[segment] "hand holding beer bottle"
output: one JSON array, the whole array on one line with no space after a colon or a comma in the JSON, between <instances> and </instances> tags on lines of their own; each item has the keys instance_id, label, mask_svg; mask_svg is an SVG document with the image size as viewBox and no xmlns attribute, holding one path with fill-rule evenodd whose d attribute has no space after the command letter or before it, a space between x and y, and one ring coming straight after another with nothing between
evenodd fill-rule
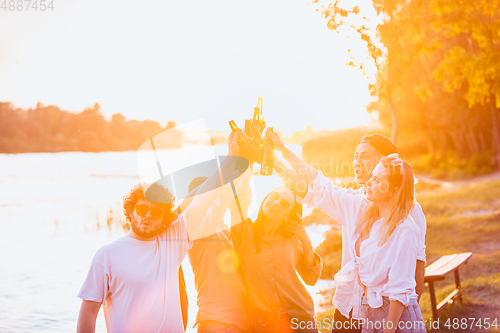
<instances>
[{"instance_id":1,"label":"hand holding beer bottle","mask_svg":"<svg viewBox=\"0 0 500 333\"><path fill-rule=\"evenodd\" d=\"M255 158L253 155L252 147L249 139L245 132L239 128L237 126L233 120L229 121L233 136L237 134L237 143L239 147L239 152L240 156L245 158L248 159L249 163L252 164L255 162Z\"/></svg>"},{"instance_id":2,"label":"hand holding beer bottle","mask_svg":"<svg viewBox=\"0 0 500 333\"><path fill-rule=\"evenodd\" d=\"M238 144L239 136L238 132L231 132L228 138L228 156L239 156L240 152L239 146Z\"/></svg>"},{"instance_id":3,"label":"hand holding beer bottle","mask_svg":"<svg viewBox=\"0 0 500 333\"><path fill-rule=\"evenodd\" d=\"M265 142L264 147L264 151L261 166L261 172L260 170L261 175L271 175L273 174L274 162L274 146L272 141L269 137L269 133L273 133L273 128L269 127L266 132Z\"/></svg>"},{"instance_id":4,"label":"hand holding beer bottle","mask_svg":"<svg viewBox=\"0 0 500 333\"><path fill-rule=\"evenodd\" d=\"M259 97L257 105L254 109L253 118L245 121L245 130L240 130L232 119L229 124L233 132L239 134L238 144L240 148L241 155L248 159L250 163L257 161L261 166L261 175L272 175L274 164L274 154L272 141L269 139L264 140L262 135L266 126L265 122L262 115L262 97ZM267 130L272 132L272 127Z\"/></svg>"},{"instance_id":5,"label":"hand holding beer bottle","mask_svg":"<svg viewBox=\"0 0 500 333\"><path fill-rule=\"evenodd\" d=\"M286 148L286 147L279 135L275 132L268 128L268 129L266 132L266 136L272 143L274 147L274 149L280 152L283 152Z\"/></svg>"}]
</instances>

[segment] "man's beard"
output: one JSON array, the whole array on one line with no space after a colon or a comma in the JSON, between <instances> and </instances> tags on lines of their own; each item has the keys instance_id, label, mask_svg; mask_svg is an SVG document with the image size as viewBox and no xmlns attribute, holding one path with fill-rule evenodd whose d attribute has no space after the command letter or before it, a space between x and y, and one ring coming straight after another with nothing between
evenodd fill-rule
<instances>
[{"instance_id":1,"label":"man's beard","mask_svg":"<svg viewBox=\"0 0 500 333\"><path fill-rule=\"evenodd\" d=\"M158 235L162 230L162 226L164 225L160 224L155 228L148 229L150 230L146 232L142 230L141 229L136 223L130 223L132 231L137 235L144 238L150 238Z\"/></svg>"}]
</instances>

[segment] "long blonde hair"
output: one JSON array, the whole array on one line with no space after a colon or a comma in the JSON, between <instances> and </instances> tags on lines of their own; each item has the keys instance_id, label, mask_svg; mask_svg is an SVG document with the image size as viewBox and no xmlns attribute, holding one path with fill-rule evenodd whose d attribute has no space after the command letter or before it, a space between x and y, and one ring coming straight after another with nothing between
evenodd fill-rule
<instances>
[{"instance_id":1,"label":"long blonde hair","mask_svg":"<svg viewBox=\"0 0 500 333\"><path fill-rule=\"evenodd\" d=\"M412 210L414 206L415 195L414 184L414 172L412 168L408 163L403 161L401 165L393 165L392 162L398 157L383 157L380 161L388 175L389 190L397 189L395 193L392 197L387 207L387 215L385 216L378 234L380 247L384 245L398 225L402 223ZM373 225L380 217L380 213L377 204L371 202L365 209L356 224L356 232L360 234L370 232Z\"/></svg>"}]
</instances>

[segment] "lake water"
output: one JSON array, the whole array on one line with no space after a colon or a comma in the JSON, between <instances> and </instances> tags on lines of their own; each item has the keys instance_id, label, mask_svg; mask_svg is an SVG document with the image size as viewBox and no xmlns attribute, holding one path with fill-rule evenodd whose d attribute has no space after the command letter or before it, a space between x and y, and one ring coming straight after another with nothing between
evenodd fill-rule
<instances>
[{"instance_id":1,"label":"lake water","mask_svg":"<svg viewBox=\"0 0 500 333\"><path fill-rule=\"evenodd\" d=\"M140 181L136 152L80 153L45 153L9 155L0 153L0 333L17 332L74 332L81 300L76 296L86 276L91 260L98 248L126 234L117 221L123 221L121 197ZM190 302L188 332L196 332L192 328L196 314L196 295L192 271L187 258L183 263ZM253 178L258 189L255 200L258 204L264 195L280 184L279 178L258 176ZM315 247L323 240L323 233L329 227L313 225L307 228ZM322 296L315 294L320 290L333 287L332 281L320 280L317 285L308 289L317 304ZM96 332L106 332L102 309L98 317ZM223 154L224 147L216 147L216 153ZM185 148L196 152L196 146ZM295 145L294 150L300 153L300 147Z\"/></svg>"}]
</instances>

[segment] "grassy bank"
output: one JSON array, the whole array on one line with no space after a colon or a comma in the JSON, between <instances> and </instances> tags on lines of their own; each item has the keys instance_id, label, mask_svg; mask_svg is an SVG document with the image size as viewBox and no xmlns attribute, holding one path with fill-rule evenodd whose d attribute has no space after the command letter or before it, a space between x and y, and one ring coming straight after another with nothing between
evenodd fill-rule
<instances>
[{"instance_id":1,"label":"grassy bank","mask_svg":"<svg viewBox=\"0 0 500 333\"><path fill-rule=\"evenodd\" d=\"M427 138L421 133L410 132L401 134L397 142L401 157L410 163L416 172L420 174L426 174L434 178L445 180L456 180L467 179L481 175L487 174L495 170L494 160L492 160L491 152L473 153L467 156L460 156L454 149L445 149L442 153L431 155ZM355 176L352 164L353 156L360 139L367 134L380 133L390 138L390 130L382 127L372 127L360 126L353 128L342 129L323 133L318 137L309 140L302 144L302 156L304 160L317 169L322 171L328 177L344 179Z\"/></svg>"},{"instance_id":2,"label":"grassy bank","mask_svg":"<svg viewBox=\"0 0 500 333\"><path fill-rule=\"evenodd\" d=\"M492 328L486 330L477 326L464 329L448 329L442 326L448 318L490 318L490 323L496 318L500 327L500 249L500 180L486 180L452 184L449 188L422 186L417 197L426 215L428 225L426 239L428 265L444 255L462 252L472 252L473 256L467 265L461 268L460 272L464 295L462 303L458 302L447 308L440 318L442 330L437 332L500 332L500 330ZM341 238L339 229L336 225L318 248L318 252L323 256L325 267L322 278L331 278L340 267L341 251ZM446 280L436 284L437 299L441 300L454 289L454 277L450 275ZM426 286L420 304L425 319L430 320L431 315L429 295ZM333 309L331 308L317 316L318 320L331 315Z\"/></svg>"}]
</instances>

